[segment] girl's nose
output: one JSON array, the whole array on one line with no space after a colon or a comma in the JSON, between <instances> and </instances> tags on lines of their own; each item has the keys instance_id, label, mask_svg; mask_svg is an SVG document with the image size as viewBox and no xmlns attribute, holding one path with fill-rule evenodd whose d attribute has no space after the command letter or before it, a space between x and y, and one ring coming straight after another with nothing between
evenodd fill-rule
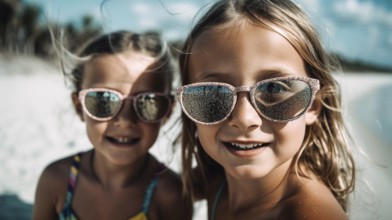
<instances>
[{"instance_id":1,"label":"girl's nose","mask_svg":"<svg viewBox=\"0 0 392 220\"><path fill-rule=\"evenodd\" d=\"M237 102L228 120L229 120L229 125L237 128L240 129L245 132L250 131L256 129L260 127L262 123L262 120L260 116L254 108L250 101L248 97L248 93L246 92L239 92L237 98Z\"/></svg>"}]
</instances>

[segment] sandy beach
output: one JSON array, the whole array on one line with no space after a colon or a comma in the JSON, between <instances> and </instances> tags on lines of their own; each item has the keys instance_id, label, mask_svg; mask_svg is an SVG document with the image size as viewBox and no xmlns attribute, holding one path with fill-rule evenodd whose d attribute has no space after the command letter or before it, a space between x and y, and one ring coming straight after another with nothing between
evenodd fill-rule
<instances>
[{"instance_id":1,"label":"sandy beach","mask_svg":"<svg viewBox=\"0 0 392 220\"><path fill-rule=\"evenodd\" d=\"M363 74L348 73L336 77L341 84L343 96L343 102L348 126L351 131L355 145L353 152L355 157L357 169L357 178L355 191L351 196L350 219L392 219L392 212L389 207L392 202L392 191L390 187L392 184L392 162L389 158L392 153L392 114L389 112L392 107L392 75L372 73Z\"/></svg>"},{"instance_id":2,"label":"sandy beach","mask_svg":"<svg viewBox=\"0 0 392 220\"><path fill-rule=\"evenodd\" d=\"M0 57L0 94L6 95L0 103L1 112L0 117L0 177L0 219L4 220L15 219L29 219L31 214L31 208L34 201L34 193L38 178L44 167L52 161L71 154L92 148L84 134L84 128L82 122L77 118L71 105L70 91L64 84L62 75L57 69L42 62L32 59L23 62L4 59ZM392 219L392 212L389 206L392 202L392 162L388 158L392 153L392 116L391 112L392 104L392 74L364 73L340 73L335 76L342 86L344 115L353 134L355 145L353 151L358 168L357 185L355 191L351 196L350 219ZM175 170L179 171L178 151L175 155L168 145L171 135L162 134L159 142L153 148L152 153ZM205 206L201 202L198 206L194 219L204 219ZM167 126L167 128L179 114L178 108Z\"/></svg>"}]
</instances>

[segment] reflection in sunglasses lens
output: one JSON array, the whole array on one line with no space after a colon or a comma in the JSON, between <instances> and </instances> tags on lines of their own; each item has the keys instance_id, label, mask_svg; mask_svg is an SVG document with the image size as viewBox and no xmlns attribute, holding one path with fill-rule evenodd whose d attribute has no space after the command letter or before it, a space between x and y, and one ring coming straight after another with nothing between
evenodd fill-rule
<instances>
[{"instance_id":1,"label":"reflection in sunglasses lens","mask_svg":"<svg viewBox=\"0 0 392 220\"><path fill-rule=\"evenodd\" d=\"M137 103L136 106L138 114L146 121L157 121L161 119L165 116L168 109L169 109L170 101L164 96L154 94L150 93L152 94L146 94L141 96L137 99Z\"/></svg>"},{"instance_id":2,"label":"reflection in sunglasses lens","mask_svg":"<svg viewBox=\"0 0 392 220\"><path fill-rule=\"evenodd\" d=\"M233 96L232 91L228 88L224 86L208 85L210 86L202 86L190 87L184 90L182 95L182 99L184 107L190 116L196 120L202 122L216 122L221 120L225 118L229 112L232 106L233 102Z\"/></svg>"},{"instance_id":3,"label":"reflection in sunglasses lens","mask_svg":"<svg viewBox=\"0 0 392 220\"><path fill-rule=\"evenodd\" d=\"M111 92L105 91L94 91L86 94L85 100L85 104L88 111L93 115L100 118L104 118L113 116L116 111L117 111L121 104L121 100L119 96Z\"/></svg>"},{"instance_id":4,"label":"reflection in sunglasses lens","mask_svg":"<svg viewBox=\"0 0 392 220\"><path fill-rule=\"evenodd\" d=\"M288 120L296 117L304 112L310 103L312 95L311 87L305 82L298 80L281 80L260 84L256 89L254 95L256 105L259 111L265 116L275 120Z\"/></svg>"}]
</instances>

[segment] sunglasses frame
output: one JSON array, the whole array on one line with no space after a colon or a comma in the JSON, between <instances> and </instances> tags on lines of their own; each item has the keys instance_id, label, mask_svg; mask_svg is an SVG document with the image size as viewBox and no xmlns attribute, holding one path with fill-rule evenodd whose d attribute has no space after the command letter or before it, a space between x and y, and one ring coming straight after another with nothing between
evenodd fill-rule
<instances>
[{"instance_id":1,"label":"sunglasses frame","mask_svg":"<svg viewBox=\"0 0 392 220\"><path fill-rule=\"evenodd\" d=\"M167 116L169 112L172 105L172 99L173 101L172 95L156 92L147 92L139 93L133 96L125 96L121 93L115 90L106 88L90 88L86 89L80 90L78 96L82 106L84 112L91 118L97 121L104 122L104 121L108 121L116 117L123 107L124 103L124 101L128 99L133 101L132 102L132 106L139 120L140 120L147 123L157 123L163 120L165 116ZM85 103L85 101L86 95L90 92L109 92L113 93L119 97L120 99L120 107L114 112L112 116L103 118L95 116L89 112ZM146 95L147 94L152 94L164 97L168 100L168 108L167 108L165 113L160 119L152 121L151 120L147 120L142 117L141 116L137 110L136 101L140 96Z\"/></svg>"},{"instance_id":2,"label":"sunglasses frame","mask_svg":"<svg viewBox=\"0 0 392 220\"><path fill-rule=\"evenodd\" d=\"M193 121L200 124L205 125L213 125L218 124L226 120L232 113L237 103L237 94L240 92L249 92L249 96L253 107L258 113L261 116L270 121L274 122L283 123L291 121L296 119L300 117L309 109L313 102L315 98L316 94L320 88L320 84L318 79L311 78L307 77L295 76L285 76L281 77L277 77L264 80L257 82L253 87L241 86L235 87L227 83L219 82L206 82L194 83L182 86L176 89L176 97L184 113ZM254 94L257 87L261 84L281 80L299 80L304 82L308 84L312 92L312 96L310 101L302 113L292 118L283 120L279 120L271 118L263 114L257 107ZM183 104L182 99L182 95L185 89L193 87L197 87L198 86L223 86L227 88L232 92L233 96L233 103L230 110L224 118L218 121L212 122L201 122L193 118L186 110Z\"/></svg>"}]
</instances>

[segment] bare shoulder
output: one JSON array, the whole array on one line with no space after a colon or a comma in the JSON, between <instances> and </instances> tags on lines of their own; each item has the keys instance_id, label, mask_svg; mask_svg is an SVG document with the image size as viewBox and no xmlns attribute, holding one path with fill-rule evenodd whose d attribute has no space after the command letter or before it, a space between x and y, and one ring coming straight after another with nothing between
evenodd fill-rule
<instances>
[{"instance_id":1,"label":"bare shoulder","mask_svg":"<svg viewBox=\"0 0 392 220\"><path fill-rule=\"evenodd\" d=\"M292 194L282 203L281 210L280 214L278 219L300 219L304 220L309 219L316 219L320 220L327 219L349 219L343 209L328 188L321 182L316 180L306 179L301 178L301 182L295 187Z\"/></svg>"},{"instance_id":2,"label":"bare shoulder","mask_svg":"<svg viewBox=\"0 0 392 220\"><path fill-rule=\"evenodd\" d=\"M181 196L182 189L182 185L180 175L168 168L166 168L159 176L159 183L157 189L160 193L164 194L177 195L174 197Z\"/></svg>"},{"instance_id":3,"label":"bare shoulder","mask_svg":"<svg viewBox=\"0 0 392 220\"><path fill-rule=\"evenodd\" d=\"M69 173L70 167L72 163L72 157L68 157L55 161L46 166L41 175L38 182L36 190L33 214L33 219L48 219L54 217L52 216L57 216L57 212L62 205L65 197L69 177Z\"/></svg>"},{"instance_id":4,"label":"bare shoulder","mask_svg":"<svg viewBox=\"0 0 392 220\"><path fill-rule=\"evenodd\" d=\"M55 186L67 185L69 177L70 168L73 160L73 156L68 156L70 157L63 158L59 160L53 162L48 165L44 170L41 175L40 180L40 184L42 181L42 183L50 185L54 187Z\"/></svg>"},{"instance_id":5,"label":"bare shoulder","mask_svg":"<svg viewBox=\"0 0 392 220\"><path fill-rule=\"evenodd\" d=\"M169 168L167 168L160 174L159 179L158 185L156 191L156 197L159 209L160 209L160 214L163 219L191 219L192 213L192 207L190 201L185 201L182 192L182 184L180 176Z\"/></svg>"},{"instance_id":6,"label":"bare shoulder","mask_svg":"<svg viewBox=\"0 0 392 220\"><path fill-rule=\"evenodd\" d=\"M68 181L69 172L72 161L72 160L68 157L53 162L48 165L43 171L40 177L38 185L39 187L42 186L42 190L51 191L50 193L54 193L54 191L58 190L63 184L66 187Z\"/></svg>"}]
</instances>

